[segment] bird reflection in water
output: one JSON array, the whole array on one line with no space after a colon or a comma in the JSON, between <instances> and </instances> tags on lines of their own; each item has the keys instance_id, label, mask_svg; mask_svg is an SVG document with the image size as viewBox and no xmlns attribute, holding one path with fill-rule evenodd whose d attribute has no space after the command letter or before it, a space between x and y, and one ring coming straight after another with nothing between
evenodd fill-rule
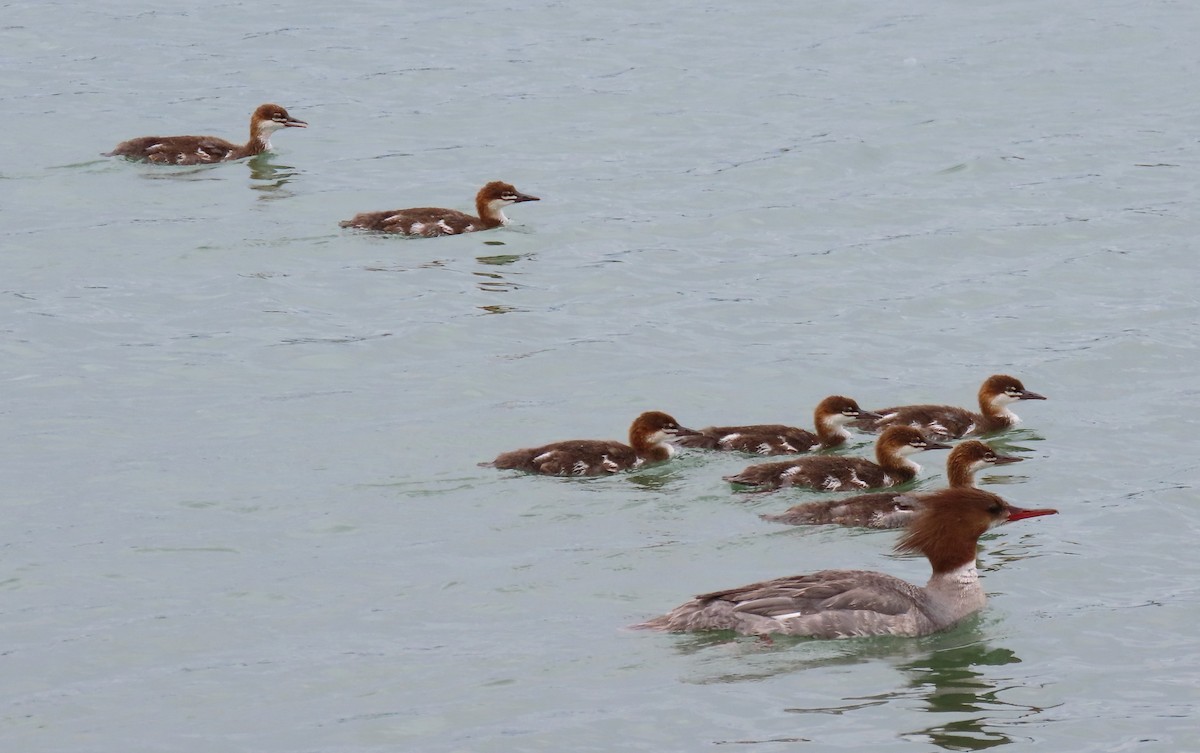
<instances>
[{"instance_id":1,"label":"bird reflection in water","mask_svg":"<svg viewBox=\"0 0 1200 753\"><path fill-rule=\"evenodd\" d=\"M846 641L817 641L800 637L778 637L766 642L722 631L689 635L676 646L682 653L710 653L713 648L721 645L726 651L709 657L704 677L692 680L703 684L754 681L797 672L878 662L889 663L906 677L896 689L867 696L842 698L833 705L784 708L784 712L801 715L846 715L871 714L870 709L895 705L912 710L914 700L923 703L915 712L939 715L934 724L918 729L895 731L898 737L914 742L922 742L941 750L963 751L982 750L1029 739L1011 735L1027 717L1040 717L1044 709L1004 700L1005 693L1018 687L1018 682L991 668L1020 663L1021 659L1008 649L988 645L976 621L946 633L916 639L876 638ZM802 724L795 732L820 741L812 734L815 724ZM766 739L714 741L745 744L775 741ZM816 697L825 696L824 690L813 690Z\"/></svg>"},{"instance_id":2,"label":"bird reflection in water","mask_svg":"<svg viewBox=\"0 0 1200 753\"><path fill-rule=\"evenodd\" d=\"M300 174L295 167L273 163L274 154L267 152L251 158L248 162L252 182L249 188L264 193L258 198L268 200L289 197L295 194L284 187Z\"/></svg>"},{"instance_id":3,"label":"bird reflection in water","mask_svg":"<svg viewBox=\"0 0 1200 753\"><path fill-rule=\"evenodd\" d=\"M1000 697L1003 692L1010 689L1012 683L996 685L1007 680L990 673L976 671L974 667L993 667L1019 663L1020 659L1009 649L989 647L985 641L934 652L899 667L910 675L910 687L919 690L925 700L927 713L955 714L957 718L903 734L906 739L930 742L945 750L982 750L1014 742L1028 742L1028 740L1015 740L1006 733L1018 719L1040 713L1043 709L1006 702Z\"/></svg>"},{"instance_id":4,"label":"bird reflection in water","mask_svg":"<svg viewBox=\"0 0 1200 753\"><path fill-rule=\"evenodd\" d=\"M898 664L896 668L908 676L907 687L869 697L846 699L847 704L820 708L790 708L785 711L800 714L846 714L868 707L922 699L927 713L953 715L953 718L916 730L899 732L900 737L911 741L929 743L942 750L962 751L981 750L1026 740L1014 739L1009 733L1021 718L1042 713L1041 708L1010 703L1000 696L1014 684L994 672L978 671L977 667L995 667L1019 663L1020 659L1009 649L991 647L981 639L970 643L922 652L920 656Z\"/></svg>"},{"instance_id":5,"label":"bird reflection in water","mask_svg":"<svg viewBox=\"0 0 1200 753\"><path fill-rule=\"evenodd\" d=\"M521 286L505 277L498 269L512 264L521 259L523 255L515 254L495 254L476 257L478 263L487 268L472 272L478 278L477 285L482 292L489 293L506 293L518 290ZM522 310L515 307L499 304L491 304L477 307L488 314L496 314L509 313ZM485 245L504 245L502 241L486 241Z\"/></svg>"}]
</instances>

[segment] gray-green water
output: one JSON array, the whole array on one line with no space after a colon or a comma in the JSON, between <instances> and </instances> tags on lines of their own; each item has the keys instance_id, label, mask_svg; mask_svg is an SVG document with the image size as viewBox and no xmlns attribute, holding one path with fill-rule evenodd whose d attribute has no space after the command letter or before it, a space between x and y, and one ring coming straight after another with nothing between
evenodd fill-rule
<instances>
[{"instance_id":1,"label":"gray-green water","mask_svg":"<svg viewBox=\"0 0 1200 753\"><path fill-rule=\"evenodd\" d=\"M753 742L756 751L901 750L1187 751L1199 748L1200 662L1196 496L1198 138L1200 9L1173 2L825 3L366 3L7 4L0 8L0 97L6 130L0 166L0 435L5 453L0 550L0 741L10 751L697 751ZM772 527L756 517L814 496L794 491L746 502L719 480L748 459L695 454L643 473L583 481L522 477L475 466L504 449L574 436L620 438L638 411L666 409L686 424L808 420L820 397L844 392L868 406L927 400L969 405L982 378L1010 371L1051 400L1017 406L1026 423L1001 443L1027 461L984 482L1019 505L1055 505L1063 514L1004 527L984 539L980 559L992 601L980 618L930 639L760 644L629 632L624 627L706 590L825 567L865 566L923 582L925 563L888 555L893 533ZM276 101L311 125L275 136L276 154L248 163L164 170L97 157L122 139L144 134L209 133L241 139L251 109ZM358 211L417 205L468 207L476 187L495 178L544 198L511 209L512 228L455 238L407 240L340 231L336 223ZM929 454L923 484L938 485L944 453Z\"/></svg>"}]
</instances>

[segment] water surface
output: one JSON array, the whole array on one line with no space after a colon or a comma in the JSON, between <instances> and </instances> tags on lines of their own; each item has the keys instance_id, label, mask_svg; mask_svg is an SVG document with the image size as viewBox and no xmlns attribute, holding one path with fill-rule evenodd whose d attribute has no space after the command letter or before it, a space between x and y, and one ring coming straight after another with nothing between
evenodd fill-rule
<instances>
[{"instance_id":1,"label":"water surface","mask_svg":"<svg viewBox=\"0 0 1200 753\"><path fill-rule=\"evenodd\" d=\"M0 13L6 143L0 174L4 280L0 287L0 424L5 450L0 739L20 751L431 751L756 749L1177 751L1194 749L1200 671L1194 420L1197 329L1197 10L1170 2L924 3L895 10L868 3L703 5L650 4L213 4L178 10L127 3L7 5ZM992 602L980 617L928 639L763 643L625 630L698 592L824 567L869 567L923 582L925 563L888 554L894 534L769 526L756 515L819 496L796 491L747 500L719 480L750 459L694 453L666 466L594 481L523 477L476 466L504 449L575 436L620 437L640 410L666 409L686 424L807 421L820 398L841 392L871 407L922 400L970 405L984 376L1012 372L1051 400L1017 406L1025 424L999 441L1027 461L983 480L1015 503L1063 511L988 534L979 559ZM252 108L275 100L311 126L278 134L275 153L240 164L162 169L98 157L123 138L195 131L241 139ZM511 228L463 237L409 241L338 230L337 222L359 211L418 205L468 207L477 187L497 178L544 199L510 209ZM939 485L944 453L929 453L921 488Z\"/></svg>"}]
</instances>

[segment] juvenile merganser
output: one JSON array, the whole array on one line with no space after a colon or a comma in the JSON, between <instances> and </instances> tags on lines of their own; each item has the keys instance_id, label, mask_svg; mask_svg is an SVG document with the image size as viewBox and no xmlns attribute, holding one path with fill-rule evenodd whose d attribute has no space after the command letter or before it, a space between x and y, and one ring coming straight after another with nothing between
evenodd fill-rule
<instances>
[{"instance_id":1,"label":"juvenile merganser","mask_svg":"<svg viewBox=\"0 0 1200 753\"><path fill-rule=\"evenodd\" d=\"M961 408L944 405L911 405L886 408L875 412L883 415L878 420L855 422L854 427L866 431L875 431L891 425L910 425L920 427L941 438L958 438L971 434L981 435L1010 428L1019 423L1020 418L1006 407L1012 403L1021 400L1046 400L1044 396L1025 389L1021 381L1011 376L998 374L990 377L980 387L978 394L980 414Z\"/></svg>"},{"instance_id":2,"label":"juvenile merganser","mask_svg":"<svg viewBox=\"0 0 1200 753\"><path fill-rule=\"evenodd\" d=\"M820 402L814 412L816 434L801 428L784 425L756 425L707 427L699 430L698 434L682 438L676 443L682 447L745 452L767 456L804 453L817 447L828 449L842 444L851 436L844 426L857 419L879 417L861 409L854 399L842 396L829 396Z\"/></svg>"},{"instance_id":3,"label":"juvenile merganser","mask_svg":"<svg viewBox=\"0 0 1200 753\"><path fill-rule=\"evenodd\" d=\"M104 156L121 156L129 159L164 164L189 165L213 163L236 160L262 153L271 149L270 136L277 130L288 127L307 127L307 123L291 117L283 107L275 104L263 104L253 112L250 122L250 140L243 146L212 136L173 136L167 137L151 136L136 138L122 142Z\"/></svg>"},{"instance_id":4,"label":"juvenile merganser","mask_svg":"<svg viewBox=\"0 0 1200 753\"><path fill-rule=\"evenodd\" d=\"M992 526L1031 517L1056 514L1054 509L1025 509L1014 506L995 494L974 488L952 488L927 494L923 508L894 548L899 553L920 553L929 559L933 575L923 588L883 573L859 570L826 570L807 575L792 576L700 595L666 614L633 627L673 632L731 630L748 635L782 634L820 638L841 638L878 635L921 636L944 630L981 609L987 600L976 567L977 539Z\"/></svg>"},{"instance_id":5,"label":"juvenile merganser","mask_svg":"<svg viewBox=\"0 0 1200 753\"><path fill-rule=\"evenodd\" d=\"M895 426L885 429L876 442L876 464L864 458L837 456L811 456L791 460L751 465L735 475L725 477L726 481L742 485L769 488L799 486L828 491L844 491L897 485L912 480L920 470L920 466L906 457L917 452L935 449L949 449L949 445L928 440L920 430L907 426Z\"/></svg>"},{"instance_id":6,"label":"juvenile merganser","mask_svg":"<svg viewBox=\"0 0 1200 753\"><path fill-rule=\"evenodd\" d=\"M427 207L359 213L349 220L339 223L342 228L356 228L423 237L433 237L466 233L491 229L508 224L508 220L503 211L504 207L520 202L539 201L539 197L521 193L510 184L494 180L482 187L476 195L476 209L478 216L472 216L457 210Z\"/></svg>"},{"instance_id":7,"label":"juvenile merganser","mask_svg":"<svg viewBox=\"0 0 1200 753\"><path fill-rule=\"evenodd\" d=\"M759 516L764 520L793 525L813 525L832 524L882 529L904 527L914 518L924 499L924 493L911 492L880 492L853 496L837 500L809 502L796 505L779 514L764 514ZM974 487L974 473L983 468L1018 462L1023 458L1000 454L984 443L976 440L968 440L957 445L949 454L947 460L948 483L951 488Z\"/></svg>"},{"instance_id":8,"label":"juvenile merganser","mask_svg":"<svg viewBox=\"0 0 1200 753\"><path fill-rule=\"evenodd\" d=\"M669 440L694 432L683 427L670 415L657 411L644 412L634 420L629 431L630 445L608 440L569 440L502 453L489 464L500 469L513 469L549 475L580 476L597 476L640 467L645 464L664 462L676 452Z\"/></svg>"}]
</instances>

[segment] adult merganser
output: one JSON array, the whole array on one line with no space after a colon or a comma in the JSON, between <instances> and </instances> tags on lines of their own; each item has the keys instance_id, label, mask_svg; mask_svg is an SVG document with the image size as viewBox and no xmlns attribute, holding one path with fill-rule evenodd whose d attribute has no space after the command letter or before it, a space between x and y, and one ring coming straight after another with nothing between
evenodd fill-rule
<instances>
[{"instance_id":1,"label":"adult merganser","mask_svg":"<svg viewBox=\"0 0 1200 753\"><path fill-rule=\"evenodd\" d=\"M912 480L920 470L920 466L906 457L917 452L935 449L949 449L949 445L928 440L920 430L907 426L895 426L885 429L876 442L876 464L864 458L837 456L809 456L793 460L751 465L735 475L725 477L726 481L741 485L771 488L799 486L828 491L845 491L896 485Z\"/></svg>"},{"instance_id":2,"label":"adult merganser","mask_svg":"<svg viewBox=\"0 0 1200 753\"><path fill-rule=\"evenodd\" d=\"M987 600L976 567L977 540L990 527L1011 521L1057 513L1052 509L1025 509L1013 506L995 494L974 488L951 488L926 495L925 504L895 547L896 552L922 553L929 559L933 576L923 588L887 574L861 570L826 570L807 575L791 576L697 596L668 613L633 627L674 632L729 630L748 635L782 634L820 638L841 638L878 635L921 636L944 630L981 609Z\"/></svg>"},{"instance_id":3,"label":"adult merganser","mask_svg":"<svg viewBox=\"0 0 1200 753\"><path fill-rule=\"evenodd\" d=\"M521 193L510 184L495 180L482 187L476 195L476 209L478 216L472 216L457 210L425 207L360 213L338 225L344 228L356 228L423 237L434 237L493 229L509 223L502 209L514 203L541 200L537 197Z\"/></svg>"},{"instance_id":4,"label":"adult merganser","mask_svg":"<svg viewBox=\"0 0 1200 753\"><path fill-rule=\"evenodd\" d=\"M699 430L698 434L682 438L677 443L680 447L747 452L766 456L803 453L818 447L828 449L842 444L851 437L845 426L856 419L878 417L878 415L862 410L854 399L842 396L829 396L820 402L814 411L815 433L800 428L783 425L756 425L707 427Z\"/></svg>"},{"instance_id":5,"label":"adult merganser","mask_svg":"<svg viewBox=\"0 0 1200 753\"><path fill-rule=\"evenodd\" d=\"M970 434L981 435L1010 428L1021 422L1019 417L1006 407L1012 403L1021 400L1046 400L1044 396L1025 389L1021 381L1012 376L997 374L986 379L978 391L979 413L952 406L920 404L886 408L875 412L883 415L878 420L855 422L854 426L864 431L875 431L893 425L910 425L920 427L941 438L959 438Z\"/></svg>"},{"instance_id":6,"label":"adult merganser","mask_svg":"<svg viewBox=\"0 0 1200 753\"><path fill-rule=\"evenodd\" d=\"M104 156L121 156L129 159L164 164L189 165L213 163L236 160L262 153L271 149L270 136L277 130L288 127L307 127L307 123L291 117L283 107L275 104L263 104L253 112L250 122L250 140L243 146L212 136L178 136L164 137L154 136L140 137L122 142Z\"/></svg>"},{"instance_id":7,"label":"adult merganser","mask_svg":"<svg viewBox=\"0 0 1200 753\"><path fill-rule=\"evenodd\" d=\"M580 476L597 476L640 467L645 464L666 461L676 452L669 441L678 436L690 434L694 431L684 428L670 415L657 411L644 412L634 420L629 431L629 445L607 440L569 440L502 453L488 465L503 469L513 469L549 475Z\"/></svg>"},{"instance_id":8,"label":"adult merganser","mask_svg":"<svg viewBox=\"0 0 1200 753\"><path fill-rule=\"evenodd\" d=\"M793 525L811 525L832 524L883 529L904 527L915 517L925 495L920 492L880 492L853 496L837 500L808 502L796 505L779 514L764 514L759 516L764 520ZM968 440L957 445L949 454L947 460L948 483L951 488L974 487L974 473L984 468L1017 462L1023 458L1000 454L984 443L976 440Z\"/></svg>"}]
</instances>

